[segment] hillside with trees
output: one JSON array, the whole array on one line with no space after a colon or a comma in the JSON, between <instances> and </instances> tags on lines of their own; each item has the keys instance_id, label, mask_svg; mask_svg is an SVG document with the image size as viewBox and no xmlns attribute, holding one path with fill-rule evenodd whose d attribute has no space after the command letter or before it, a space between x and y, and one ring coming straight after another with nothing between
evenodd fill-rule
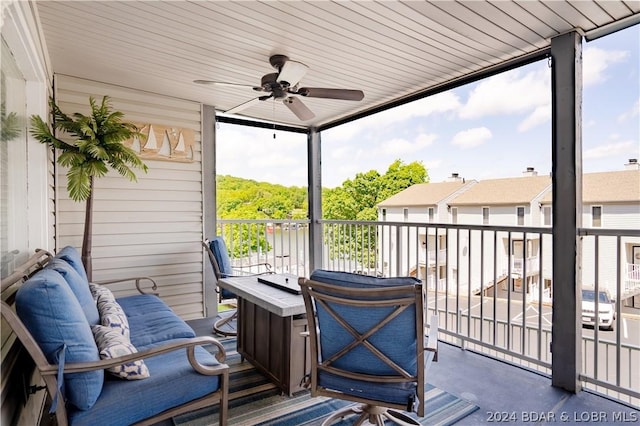
<instances>
[{"instance_id":1,"label":"hillside with trees","mask_svg":"<svg viewBox=\"0 0 640 426\"><path fill-rule=\"evenodd\" d=\"M375 170L359 173L352 179L344 181L342 186L330 189L323 189L323 219L356 220L369 221L377 219L377 204L395 194L415 184L428 182L428 174L421 162L404 163L397 159L389 167L384 175ZM307 189L303 187L285 186L224 175L218 175L217 180L217 216L222 219L272 219L276 220L289 219L299 220L307 218Z\"/></svg>"},{"instance_id":2,"label":"hillside with trees","mask_svg":"<svg viewBox=\"0 0 640 426\"><path fill-rule=\"evenodd\" d=\"M375 170L359 173L352 179L345 180L341 187L322 190L323 219L333 220L377 221L377 204L397 193L415 184L429 182L428 174L422 163L416 162L405 164L397 159L390 165L384 175ZM307 189L302 187L290 187L240 178L226 175L219 175L217 183L217 212L220 219L302 220L307 219ZM365 266L370 264L375 257L372 251L376 246L376 227L365 228L360 231L351 227L347 230L328 225L324 229L326 239L334 241L329 250L331 258L347 254ZM224 237L232 242L232 256L238 257L257 252L268 252L271 248L266 238L264 227L255 227L251 224L243 223L225 227ZM251 234L259 238L250 238Z\"/></svg>"}]
</instances>

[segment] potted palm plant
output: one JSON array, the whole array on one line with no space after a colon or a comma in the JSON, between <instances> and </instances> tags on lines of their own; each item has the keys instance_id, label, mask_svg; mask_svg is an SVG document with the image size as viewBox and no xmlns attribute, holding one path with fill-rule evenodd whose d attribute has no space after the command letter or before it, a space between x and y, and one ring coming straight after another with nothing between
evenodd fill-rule
<instances>
[{"instance_id":1,"label":"potted palm plant","mask_svg":"<svg viewBox=\"0 0 640 426\"><path fill-rule=\"evenodd\" d=\"M52 115L52 129L37 115L31 117L31 134L40 142L61 152L57 159L58 164L67 168L67 188L70 198L77 202L86 201L85 217L82 250L82 259L89 280L92 280L92 264L91 257L94 180L107 174L110 168L132 181L137 181L133 168L138 168L146 172L147 168L134 151L122 143L135 136L143 138L135 125L123 121L123 112L112 111L109 97L105 96L99 105L93 97L88 98L92 113L88 116L78 113L68 117L51 98L49 103ZM57 131L66 132L58 139Z\"/></svg>"}]
</instances>

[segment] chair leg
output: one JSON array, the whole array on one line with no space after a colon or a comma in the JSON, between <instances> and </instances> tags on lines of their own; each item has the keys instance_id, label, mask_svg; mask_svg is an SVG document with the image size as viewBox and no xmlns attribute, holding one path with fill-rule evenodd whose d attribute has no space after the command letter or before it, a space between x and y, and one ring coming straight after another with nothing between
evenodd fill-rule
<instances>
[{"instance_id":1,"label":"chair leg","mask_svg":"<svg viewBox=\"0 0 640 426\"><path fill-rule=\"evenodd\" d=\"M230 322L237 319L237 310L231 314L216 321L213 325L213 332L221 335L227 337L233 336L237 336L237 331L230 327L226 325L230 323Z\"/></svg>"}]
</instances>

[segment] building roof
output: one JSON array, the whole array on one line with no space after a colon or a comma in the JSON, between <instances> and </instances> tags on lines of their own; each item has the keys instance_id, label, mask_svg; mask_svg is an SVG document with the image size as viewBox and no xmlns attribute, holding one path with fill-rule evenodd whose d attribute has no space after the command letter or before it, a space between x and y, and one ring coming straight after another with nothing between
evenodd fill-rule
<instances>
[{"instance_id":1,"label":"building roof","mask_svg":"<svg viewBox=\"0 0 640 426\"><path fill-rule=\"evenodd\" d=\"M449 202L451 206L462 205L505 205L526 204L530 202L547 188L550 188L552 182L550 176L525 176L521 177L484 180L479 182L471 188Z\"/></svg>"},{"instance_id":2,"label":"building roof","mask_svg":"<svg viewBox=\"0 0 640 426\"><path fill-rule=\"evenodd\" d=\"M477 181L470 181L466 182L460 179L460 181L433 183L416 184L394 195L378 204L378 207L400 207L423 206L434 206L443 200L452 195L457 191L461 189L466 185L473 185Z\"/></svg>"},{"instance_id":3,"label":"building roof","mask_svg":"<svg viewBox=\"0 0 640 426\"><path fill-rule=\"evenodd\" d=\"M610 203L633 202L640 202L640 170L625 170L623 171L589 173L583 175L583 203ZM549 191L541 200L542 203L549 204L552 202L552 191Z\"/></svg>"}]
</instances>

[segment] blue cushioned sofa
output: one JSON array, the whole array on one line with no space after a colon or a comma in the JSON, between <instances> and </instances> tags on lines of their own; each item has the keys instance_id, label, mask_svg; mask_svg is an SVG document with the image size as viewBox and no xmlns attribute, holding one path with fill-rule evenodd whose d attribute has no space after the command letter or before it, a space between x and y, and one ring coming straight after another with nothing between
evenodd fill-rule
<instances>
[{"instance_id":1,"label":"blue cushioned sofa","mask_svg":"<svg viewBox=\"0 0 640 426\"><path fill-rule=\"evenodd\" d=\"M213 337L196 337L194 331L155 294L141 289L144 283L149 282L151 291L156 290L155 282L148 278L131 279L140 294L115 299L118 311L126 316L119 322L126 323L126 331L116 336L120 340L126 335L125 342L116 347L133 351L104 356L102 344L96 345L95 330L104 326L106 314L99 310L101 299L91 292L96 288L109 288L89 284L77 250L66 246L54 256L40 249L17 271L2 282L2 315L31 356L46 384L59 425L84 425L107 424L111 425L152 424L192 410L216 404L220 405L220 425L226 424L228 395L228 366L224 364L225 352L221 344ZM107 373L107 369L121 369L125 366L134 366L134 380L130 380ZM215 357L203 345L213 345Z\"/></svg>"}]
</instances>

